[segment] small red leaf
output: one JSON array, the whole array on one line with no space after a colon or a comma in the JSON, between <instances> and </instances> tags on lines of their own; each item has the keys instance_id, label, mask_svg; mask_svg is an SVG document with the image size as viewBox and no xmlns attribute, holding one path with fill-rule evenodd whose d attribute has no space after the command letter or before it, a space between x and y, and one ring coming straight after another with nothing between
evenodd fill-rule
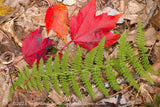
<instances>
[{"instance_id":1,"label":"small red leaf","mask_svg":"<svg viewBox=\"0 0 160 107\"><path fill-rule=\"evenodd\" d=\"M73 16L71 19L70 23L70 27L71 37L75 44L79 44L79 45L84 47L88 49L89 50L91 50L98 45L102 38L103 40L104 36L106 38L105 42L105 46L107 46L111 45L116 42L120 35L115 34L109 31L112 30L115 28L115 25L118 20L122 15L121 14L113 16L109 15L106 13L104 13L100 15L96 16L96 0L91 0L86 6L81 9L77 16Z\"/></svg>"},{"instance_id":2,"label":"small red leaf","mask_svg":"<svg viewBox=\"0 0 160 107\"><path fill-rule=\"evenodd\" d=\"M39 61L41 58L46 59L46 56L45 56L48 49L50 49L53 45L54 41L51 40L47 38L43 39L42 40L41 35L42 29L40 28L38 29L37 29L29 34L27 37L27 38L24 39L22 43L22 53L24 57L24 58L29 65L32 66L35 60L37 59L37 66L39 63Z\"/></svg>"},{"instance_id":3,"label":"small red leaf","mask_svg":"<svg viewBox=\"0 0 160 107\"><path fill-rule=\"evenodd\" d=\"M68 33L68 28L67 24L69 24L68 14L67 7L63 5L55 5L53 6L48 8L46 12L45 20L46 24L47 33L49 33L50 29L51 29L56 32L59 37L66 43L67 43L66 41L66 37Z\"/></svg>"}]
</instances>

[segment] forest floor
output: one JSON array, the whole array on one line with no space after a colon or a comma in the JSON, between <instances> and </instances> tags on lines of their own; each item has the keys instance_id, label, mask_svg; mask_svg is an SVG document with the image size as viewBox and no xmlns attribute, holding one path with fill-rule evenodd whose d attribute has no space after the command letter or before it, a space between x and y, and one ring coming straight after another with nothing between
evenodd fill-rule
<instances>
[{"instance_id":1,"label":"forest floor","mask_svg":"<svg viewBox=\"0 0 160 107\"><path fill-rule=\"evenodd\" d=\"M122 90L118 92L113 91L110 87L108 87L109 97L105 97L97 88L94 88L95 96L95 100L94 102L83 87L81 87L83 91L83 101L81 101L73 94L72 89L70 95L68 99L64 94L58 95L54 89L50 90L49 94L33 90L23 90L19 88L16 88L14 93L10 100L8 100L9 91L11 86L14 79L18 78L18 73L19 69L23 69L24 64L25 65L29 66L25 60L21 60L20 62L13 65L8 68L7 66L16 62L23 58L22 51L21 53L22 43L23 39L27 37L29 33L33 31L41 26L44 27L45 23L44 19L45 19L46 10L49 8L49 4L47 0L4 0L5 5L14 9L12 12L8 13L3 16L0 16L0 69L7 67L6 69L0 71L0 106L16 107L19 106L42 106L46 107L57 106L76 107L74 106L85 107L143 107L149 105L153 107L160 106L160 75L150 75L155 84L153 85L143 79L138 82L141 92L137 90L131 86L121 77L116 72L117 81L120 81L120 86ZM97 14L107 12L112 15L119 14L123 14L119 21L116 25L116 30L122 34L125 29L127 30L127 39L132 45L136 53L138 53L137 48L135 44L137 32L138 24L139 19L143 24L145 34L146 46L148 49L150 63L151 63L153 68L156 72L160 72L160 31L159 33L160 25L160 0L97 0L96 10L97 8ZM58 4L62 4L67 6L68 10L68 16L70 20L73 15L78 13L81 8L87 4L91 0L49 0L52 5ZM48 36L47 35L45 27L42 32L42 38L49 38L55 41L54 47L60 50L65 44L56 34L55 32L51 31ZM110 58L116 58L117 52L117 43L105 49L105 57ZM69 58L71 63L71 60L76 53L76 46L73 42L67 47L70 48ZM81 48L84 56L88 53L88 50L84 48ZM67 37L67 42L71 41L70 34ZM61 52L64 53L67 48L66 48ZM136 74L134 78L139 78Z\"/></svg>"}]
</instances>

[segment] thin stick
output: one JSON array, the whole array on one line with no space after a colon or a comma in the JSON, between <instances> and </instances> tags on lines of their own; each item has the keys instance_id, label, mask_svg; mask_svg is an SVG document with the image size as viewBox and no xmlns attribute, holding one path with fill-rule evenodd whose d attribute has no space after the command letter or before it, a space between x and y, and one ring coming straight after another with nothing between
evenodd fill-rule
<instances>
[{"instance_id":1,"label":"thin stick","mask_svg":"<svg viewBox=\"0 0 160 107\"><path fill-rule=\"evenodd\" d=\"M46 0L50 8L52 6L51 2L49 1L51 0Z\"/></svg>"},{"instance_id":2,"label":"thin stick","mask_svg":"<svg viewBox=\"0 0 160 107\"><path fill-rule=\"evenodd\" d=\"M144 21L143 27L145 28L148 24L155 11L157 7L157 3L155 1L154 5L150 11L145 22Z\"/></svg>"},{"instance_id":3,"label":"thin stick","mask_svg":"<svg viewBox=\"0 0 160 107\"><path fill-rule=\"evenodd\" d=\"M21 59L16 62L13 63L1 69L0 70L1 71L5 70L5 69L10 67L18 63L24 59L24 57L21 58Z\"/></svg>"},{"instance_id":4,"label":"thin stick","mask_svg":"<svg viewBox=\"0 0 160 107\"><path fill-rule=\"evenodd\" d=\"M131 87L131 85L129 85L129 86L121 90L114 94L106 96L107 98L112 97L119 94L120 93L124 92L125 91ZM140 81L141 78L139 78L136 82Z\"/></svg>"},{"instance_id":5,"label":"thin stick","mask_svg":"<svg viewBox=\"0 0 160 107\"><path fill-rule=\"evenodd\" d=\"M156 41L155 41L150 50L148 54L149 56L151 53L151 52L155 46L156 45Z\"/></svg>"},{"instance_id":6,"label":"thin stick","mask_svg":"<svg viewBox=\"0 0 160 107\"><path fill-rule=\"evenodd\" d=\"M64 46L59 50L57 50L59 51L55 53L52 57L53 59L56 55L56 54L60 52L72 42L74 41L72 40L70 41Z\"/></svg>"}]
</instances>

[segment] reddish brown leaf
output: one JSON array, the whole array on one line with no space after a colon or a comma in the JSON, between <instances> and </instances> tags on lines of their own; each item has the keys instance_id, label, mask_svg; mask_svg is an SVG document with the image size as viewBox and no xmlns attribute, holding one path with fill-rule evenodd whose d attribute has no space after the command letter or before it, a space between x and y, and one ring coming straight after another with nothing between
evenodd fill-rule
<instances>
[{"instance_id":1,"label":"reddish brown leaf","mask_svg":"<svg viewBox=\"0 0 160 107\"><path fill-rule=\"evenodd\" d=\"M46 59L46 55L45 57L47 50L51 48L54 42L54 41L51 40L47 38L43 39L42 40L41 35L42 29L40 28L38 29L37 29L29 34L27 37L27 38L24 39L22 43L22 53L24 57L24 58L29 65L32 66L35 60L37 59L37 66L39 63L39 61L41 58Z\"/></svg>"},{"instance_id":2,"label":"reddish brown leaf","mask_svg":"<svg viewBox=\"0 0 160 107\"><path fill-rule=\"evenodd\" d=\"M105 42L105 46L108 46L116 42L120 35L115 34L109 31L112 30L115 28L115 25L118 20L122 15L121 14L113 16L109 15L106 13L104 13L100 15L96 16L96 0L91 0L86 6L81 9L77 16L73 16L71 19L70 23L70 27L71 37L75 44L79 44L79 45L84 47L90 50L97 46L101 39L105 37L106 38Z\"/></svg>"},{"instance_id":3,"label":"reddish brown leaf","mask_svg":"<svg viewBox=\"0 0 160 107\"><path fill-rule=\"evenodd\" d=\"M66 36L68 33L68 28L67 24L69 24L68 14L67 7L63 5L55 5L53 6L48 8L46 12L46 14L45 19L47 32L48 34L51 28L54 32L56 32L59 37L66 43L67 43L66 40Z\"/></svg>"}]
</instances>

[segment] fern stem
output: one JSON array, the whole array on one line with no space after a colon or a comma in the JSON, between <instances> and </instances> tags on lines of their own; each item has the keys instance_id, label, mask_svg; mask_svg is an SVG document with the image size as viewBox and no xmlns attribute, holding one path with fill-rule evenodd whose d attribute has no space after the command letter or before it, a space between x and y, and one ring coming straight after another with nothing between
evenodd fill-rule
<instances>
[{"instance_id":1,"label":"fern stem","mask_svg":"<svg viewBox=\"0 0 160 107\"><path fill-rule=\"evenodd\" d=\"M133 86L131 85L130 85L125 88L119 91L114 94L106 96L104 96L108 98L118 95L120 93L122 93L129 89L129 88ZM136 80L136 84L137 83L139 82L141 78L140 78Z\"/></svg>"}]
</instances>

